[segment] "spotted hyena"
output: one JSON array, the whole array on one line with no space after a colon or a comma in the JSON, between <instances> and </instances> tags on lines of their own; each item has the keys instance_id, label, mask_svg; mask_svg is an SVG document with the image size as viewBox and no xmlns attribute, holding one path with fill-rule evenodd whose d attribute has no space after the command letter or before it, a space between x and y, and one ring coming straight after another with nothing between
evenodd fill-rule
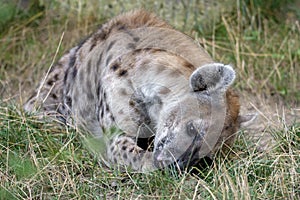
<instances>
[{"instance_id":1,"label":"spotted hyena","mask_svg":"<svg viewBox=\"0 0 300 200\"><path fill-rule=\"evenodd\" d=\"M138 171L149 171L175 164L181 169L196 164L203 156L212 156L224 141L228 147L233 143L234 135L239 126L239 98L230 88L235 78L235 72L231 66L217 63L194 41L186 35L174 29L169 25L152 14L142 10L138 10L123 14L114 18L101 26L98 30L63 56L49 71L36 90L34 94L24 105L24 109L31 112L36 110L45 115L53 114L66 123L78 125L98 138L103 138L106 151L101 155L110 165L128 167ZM137 139L154 137L153 150L145 150L137 145ZM115 126L122 131L118 134L108 135L106 131Z\"/></svg>"}]
</instances>

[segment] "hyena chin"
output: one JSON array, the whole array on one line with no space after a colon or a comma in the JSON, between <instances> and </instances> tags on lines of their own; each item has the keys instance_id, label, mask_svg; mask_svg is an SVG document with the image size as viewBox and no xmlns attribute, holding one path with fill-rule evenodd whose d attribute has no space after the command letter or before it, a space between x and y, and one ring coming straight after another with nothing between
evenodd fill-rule
<instances>
[{"instance_id":1,"label":"hyena chin","mask_svg":"<svg viewBox=\"0 0 300 200\"><path fill-rule=\"evenodd\" d=\"M109 166L116 166L129 167L134 170L143 172L163 168L167 166L174 165L182 169L197 164L201 158L208 156L212 158L216 151L221 147L231 147L242 119L239 115L240 106L238 97L230 88L235 78L235 72L231 66L214 62L204 49L186 35L174 29L169 25L152 14L142 10L137 10L116 17L104 24L95 32L82 42L67 52L49 71L32 96L23 106L26 111L37 111L42 115L54 115L66 123L78 126L105 142L98 142L106 150L101 153L101 157ZM154 137L153 149L143 149L138 144L138 139ZM111 127L116 127L121 130L119 134L106 134Z\"/></svg>"}]
</instances>

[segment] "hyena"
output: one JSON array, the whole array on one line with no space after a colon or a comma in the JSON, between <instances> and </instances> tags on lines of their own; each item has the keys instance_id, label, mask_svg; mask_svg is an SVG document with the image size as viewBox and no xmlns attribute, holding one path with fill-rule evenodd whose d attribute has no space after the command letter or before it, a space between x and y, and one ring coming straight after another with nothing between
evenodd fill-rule
<instances>
[{"instance_id":1,"label":"hyena","mask_svg":"<svg viewBox=\"0 0 300 200\"><path fill-rule=\"evenodd\" d=\"M105 142L105 151L101 155L109 165L127 167L142 172L155 170L175 164L181 169L197 164L201 158L208 156L212 157L222 144L229 146L233 143L235 134L238 130L240 121L239 112L240 107L238 95L230 88L235 78L235 72L231 66L215 62L200 45L188 36L176 30L153 14L142 10L136 10L118 16L105 23L95 32L65 54L49 71L47 75L41 82L34 94L23 106L26 111L37 111L42 114L56 116L67 124L74 124L89 132L96 138L102 138ZM137 139L154 137L153 150L143 149L137 145ZM106 131L112 127L116 127L122 131L118 134L109 135Z\"/></svg>"}]
</instances>

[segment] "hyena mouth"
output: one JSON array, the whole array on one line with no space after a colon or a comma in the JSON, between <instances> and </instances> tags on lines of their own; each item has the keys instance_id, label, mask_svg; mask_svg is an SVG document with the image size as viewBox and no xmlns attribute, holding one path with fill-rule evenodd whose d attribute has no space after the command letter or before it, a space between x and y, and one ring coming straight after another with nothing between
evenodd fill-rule
<instances>
[{"instance_id":1,"label":"hyena mouth","mask_svg":"<svg viewBox=\"0 0 300 200\"><path fill-rule=\"evenodd\" d=\"M183 154L178 158L176 162L180 169L182 170L186 168L189 168L195 165L200 161L199 152L202 145L203 135L205 134L196 134L191 144Z\"/></svg>"},{"instance_id":2,"label":"hyena mouth","mask_svg":"<svg viewBox=\"0 0 300 200\"><path fill-rule=\"evenodd\" d=\"M188 170L194 167L201 169L205 168L205 167L210 165L212 163L210 158L207 156L200 156L200 150L202 145L203 134L197 134L190 145L186 150L177 160L165 165L163 165L167 163L161 162L157 162L155 163L159 168L164 169L168 168L172 169L176 169L181 171Z\"/></svg>"},{"instance_id":3,"label":"hyena mouth","mask_svg":"<svg viewBox=\"0 0 300 200\"><path fill-rule=\"evenodd\" d=\"M199 158L198 153L200 149L201 145L198 147L193 146L193 143L187 150L174 164L176 164L179 168L181 170L189 169L190 168L197 165L201 158Z\"/></svg>"},{"instance_id":4,"label":"hyena mouth","mask_svg":"<svg viewBox=\"0 0 300 200\"><path fill-rule=\"evenodd\" d=\"M195 168L200 170L200 171L211 166L213 162L212 158L208 156L200 157L199 156L199 151L201 147L201 144L200 146L195 148L187 150L179 159L170 166L169 167L173 168L175 167L181 171L186 171L184 170L190 171L190 169Z\"/></svg>"}]
</instances>

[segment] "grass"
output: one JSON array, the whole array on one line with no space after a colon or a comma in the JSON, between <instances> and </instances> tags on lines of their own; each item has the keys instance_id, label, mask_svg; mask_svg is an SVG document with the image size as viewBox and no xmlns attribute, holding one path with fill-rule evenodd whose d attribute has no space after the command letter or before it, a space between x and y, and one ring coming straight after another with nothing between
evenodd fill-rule
<instances>
[{"instance_id":1,"label":"grass","mask_svg":"<svg viewBox=\"0 0 300 200\"><path fill-rule=\"evenodd\" d=\"M96 155L91 153L82 141L81 133L69 127L63 127L54 122L48 122L26 114L18 106L28 95L52 62L61 37L64 36L58 54L59 56L106 20L123 11L138 7L145 7L155 12L176 27L199 40L216 61L234 64L238 77L235 87L239 92L248 95L260 94L269 99L279 96L287 107L299 107L300 95L300 68L299 64L300 54L300 37L299 10L295 9L298 5L296 1L272 1L274 4L259 0L233 1L228 0L219 8L214 7L204 9L202 1L182 1L176 4L171 1L161 1L135 2L129 0L123 1L87 1L83 0L73 1L53 1L49 2L34 0L34 5L20 10L12 3L4 3L0 10L2 15L0 23L0 175L0 199L153 199L300 199L300 122L290 123L286 122L283 113L279 122L281 126L272 126L268 128L276 145L263 151L258 151L256 141L250 140L246 132L240 131L230 154L217 156L211 168L195 173L177 173L170 171L159 171L147 174L140 174L128 171L124 172L107 168L99 163Z\"/></svg>"},{"instance_id":2,"label":"grass","mask_svg":"<svg viewBox=\"0 0 300 200\"><path fill-rule=\"evenodd\" d=\"M1 145L0 164L1 170L0 174L1 186L0 195L2 199L95 199L112 198L133 199L137 198L172 199L200 199L261 199L300 198L300 192L300 155L300 126L296 124L283 132L275 130L273 132L277 145L273 148L266 152L258 152L241 132L232 152L229 157L218 156L211 168L193 174L187 173L180 174L170 171L159 171L147 174L139 174L127 171L123 173L105 168L98 163L97 157L93 156L83 144L81 135L74 130L59 126L55 123L44 122L32 116L27 116L15 107L9 106L0 108L0 135Z\"/></svg>"}]
</instances>

